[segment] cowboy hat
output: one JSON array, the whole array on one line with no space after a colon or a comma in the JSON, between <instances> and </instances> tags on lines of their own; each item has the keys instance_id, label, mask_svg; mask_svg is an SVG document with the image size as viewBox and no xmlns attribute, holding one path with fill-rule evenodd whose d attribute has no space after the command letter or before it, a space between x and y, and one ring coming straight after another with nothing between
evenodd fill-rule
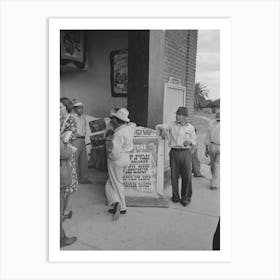
<instances>
[{"instance_id":1,"label":"cowboy hat","mask_svg":"<svg viewBox=\"0 0 280 280\"><path fill-rule=\"evenodd\" d=\"M112 112L111 115L113 117L115 117L125 122L130 122L130 119L128 117L129 113L127 109L126 108L122 108L120 109L116 112Z\"/></svg>"}]
</instances>

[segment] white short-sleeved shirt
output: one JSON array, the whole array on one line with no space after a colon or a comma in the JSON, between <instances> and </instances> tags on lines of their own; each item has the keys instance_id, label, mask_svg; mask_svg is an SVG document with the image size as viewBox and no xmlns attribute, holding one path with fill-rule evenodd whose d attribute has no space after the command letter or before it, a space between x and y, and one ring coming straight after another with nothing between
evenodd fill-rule
<instances>
[{"instance_id":1,"label":"white short-sleeved shirt","mask_svg":"<svg viewBox=\"0 0 280 280\"><path fill-rule=\"evenodd\" d=\"M183 143L185 142L183 141L189 141L193 144L191 145L196 145L196 136L194 127L189 123L182 125L176 122L177 121L174 121L163 124L157 125L156 127L157 131L159 129L163 129L168 136L168 139L169 147L174 148L191 148L189 147L185 147Z\"/></svg>"}]
</instances>

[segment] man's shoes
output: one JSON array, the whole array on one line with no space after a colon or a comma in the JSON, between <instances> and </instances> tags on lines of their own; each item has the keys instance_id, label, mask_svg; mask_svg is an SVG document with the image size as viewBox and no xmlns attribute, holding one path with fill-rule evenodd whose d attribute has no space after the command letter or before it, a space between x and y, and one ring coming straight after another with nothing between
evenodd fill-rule
<instances>
[{"instance_id":1,"label":"man's shoes","mask_svg":"<svg viewBox=\"0 0 280 280\"><path fill-rule=\"evenodd\" d=\"M120 214L126 214L127 210L122 210L121 209ZM114 214L114 209L109 209L108 212L112 214Z\"/></svg>"},{"instance_id":2,"label":"man's shoes","mask_svg":"<svg viewBox=\"0 0 280 280\"><path fill-rule=\"evenodd\" d=\"M218 188L214 186L210 186L211 191L212 190L216 190Z\"/></svg>"},{"instance_id":3,"label":"man's shoes","mask_svg":"<svg viewBox=\"0 0 280 280\"><path fill-rule=\"evenodd\" d=\"M189 205L190 203L190 201L180 201L181 205L185 207Z\"/></svg>"},{"instance_id":4,"label":"man's shoes","mask_svg":"<svg viewBox=\"0 0 280 280\"><path fill-rule=\"evenodd\" d=\"M172 197L171 199L173 203L177 203L180 202L180 199L174 198Z\"/></svg>"},{"instance_id":5,"label":"man's shoes","mask_svg":"<svg viewBox=\"0 0 280 280\"><path fill-rule=\"evenodd\" d=\"M79 184L92 184L92 181L91 181L87 179L85 180L79 181Z\"/></svg>"},{"instance_id":6,"label":"man's shoes","mask_svg":"<svg viewBox=\"0 0 280 280\"><path fill-rule=\"evenodd\" d=\"M77 238L77 237L65 237L61 239L60 242L60 247L63 247L71 245L75 242L76 242Z\"/></svg>"},{"instance_id":7,"label":"man's shoes","mask_svg":"<svg viewBox=\"0 0 280 280\"><path fill-rule=\"evenodd\" d=\"M120 214L120 206L119 202L117 202L114 204L113 213L113 221L117 220L119 218Z\"/></svg>"},{"instance_id":8,"label":"man's shoes","mask_svg":"<svg viewBox=\"0 0 280 280\"><path fill-rule=\"evenodd\" d=\"M68 214L64 214L63 212L62 217L62 222L66 220L67 219L71 219L73 213L71 212L73 211L69 211Z\"/></svg>"}]
</instances>

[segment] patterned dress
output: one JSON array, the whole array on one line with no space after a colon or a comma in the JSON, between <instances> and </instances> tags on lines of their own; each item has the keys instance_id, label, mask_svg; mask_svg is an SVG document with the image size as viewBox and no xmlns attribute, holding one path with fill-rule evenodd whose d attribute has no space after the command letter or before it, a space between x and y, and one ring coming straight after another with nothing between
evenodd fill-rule
<instances>
[{"instance_id":1,"label":"patterned dress","mask_svg":"<svg viewBox=\"0 0 280 280\"><path fill-rule=\"evenodd\" d=\"M64 121L61 121L60 130L61 128L61 136L67 138L64 136L68 135L66 143L70 144L69 145L76 139L76 135L77 125L74 117L70 114ZM68 194L70 194L78 190L78 180L77 175L76 164L75 153L73 153L71 157L70 164L70 165L72 172L72 181L71 185L65 187L64 190L64 197L66 198Z\"/></svg>"}]
</instances>

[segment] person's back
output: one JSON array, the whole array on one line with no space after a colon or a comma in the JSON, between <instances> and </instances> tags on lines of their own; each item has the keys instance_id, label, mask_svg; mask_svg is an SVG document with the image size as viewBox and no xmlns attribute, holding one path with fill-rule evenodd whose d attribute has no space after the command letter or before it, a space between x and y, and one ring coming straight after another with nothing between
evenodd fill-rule
<instances>
[{"instance_id":1,"label":"person's back","mask_svg":"<svg viewBox=\"0 0 280 280\"><path fill-rule=\"evenodd\" d=\"M130 152L133 148L133 141L134 133L136 125L132 123L128 124L127 124L120 127L115 131L114 136L115 140L117 137L121 143L121 148L123 152Z\"/></svg>"},{"instance_id":2,"label":"person's back","mask_svg":"<svg viewBox=\"0 0 280 280\"><path fill-rule=\"evenodd\" d=\"M220 112L216 113L216 120L211 126L209 129L205 142L206 145L205 150L205 156L210 156L210 162L212 178L211 181L210 189L214 190L220 187L220 113L218 113Z\"/></svg>"},{"instance_id":3,"label":"person's back","mask_svg":"<svg viewBox=\"0 0 280 280\"><path fill-rule=\"evenodd\" d=\"M105 191L108 203L110 207L109 212L113 214L113 220L117 220L120 214L125 214L126 212L125 194L123 180L124 173L124 169L128 166L130 162L130 158L129 153L133 148L133 140L135 125L130 124L130 121L128 117L129 113L126 108L121 108L116 112L112 112L111 117L111 126L113 130L112 140L112 144L107 143L109 147L107 164L108 162L108 173L109 177L106 183L105 187Z\"/></svg>"},{"instance_id":4,"label":"person's back","mask_svg":"<svg viewBox=\"0 0 280 280\"><path fill-rule=\"evenodd\" d=\"M220 121L215 121L211 126L209 130L209 133L210 143L212 142L216 144L220 144Z\"/></svg>"}]
</instances>

